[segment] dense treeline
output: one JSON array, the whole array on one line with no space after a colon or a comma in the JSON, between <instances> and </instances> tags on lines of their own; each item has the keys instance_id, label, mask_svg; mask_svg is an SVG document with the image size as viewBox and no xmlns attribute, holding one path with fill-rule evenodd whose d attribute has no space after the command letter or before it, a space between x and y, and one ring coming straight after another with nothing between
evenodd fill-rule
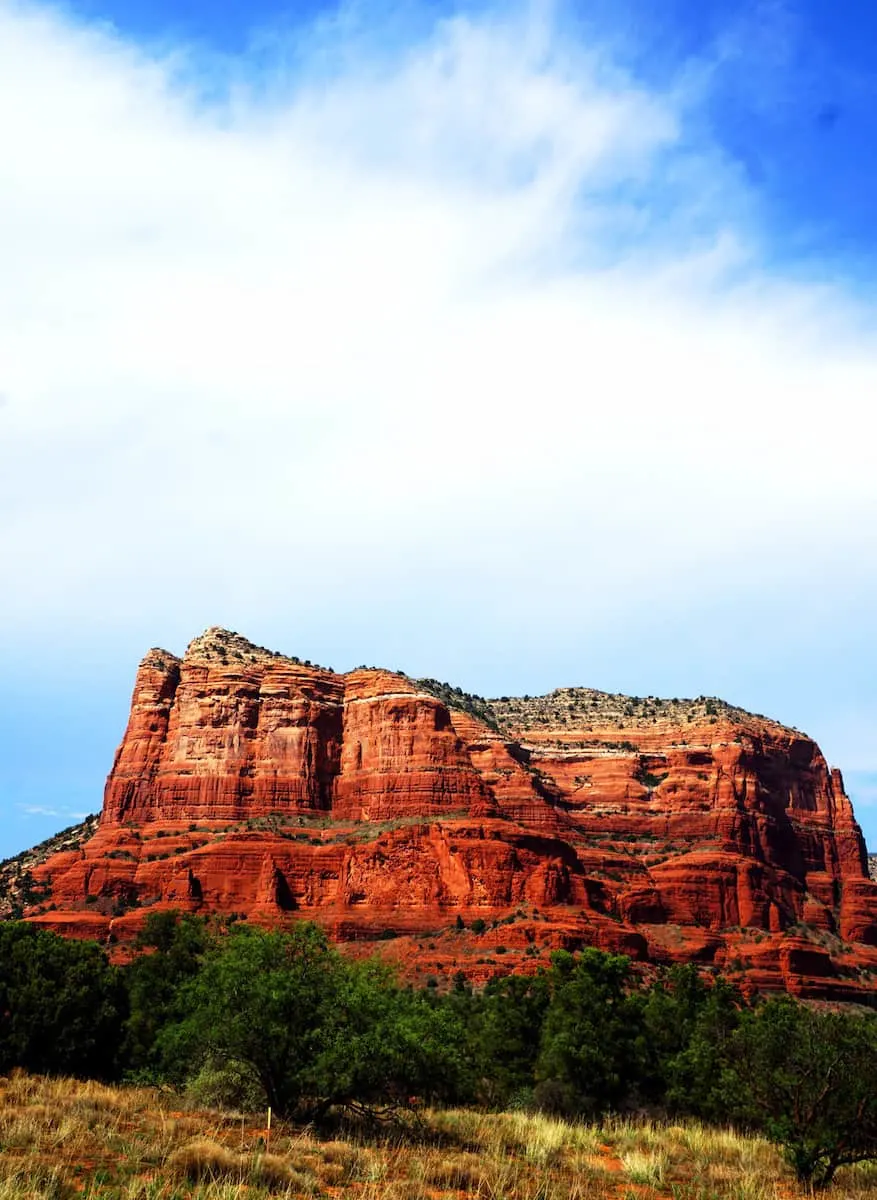
<instances>
[{"instance_id":1,"label":"dense treeline","mask_svg":"<svg viewBox=\"0 0 877 1200\"><path fill-rule=\"evenodd\" d=\"M675 968L647 987L638 980L628 959L595 951L554 954L550 968L530 977L506 976L476 992L459 976L448 992L402 986L386 966L373 960L356 963L335 951L318 927L300 922L284 932L267 932L239 923L222 929L190 916L162 913L150 916L140 940L141 954L115 968L96 944L66 940L25 923L0 924L0 1073L17 1066L37 1072L162 1082L188 1088L200 1102L256 1106L267 1103L292 1118L319 1122L341 1107L383 1117L415 1104L476 1104L498 1108L528 1106L576 1117L641 1107L761 1130L782 1145L799 1178L826 1186L840 1165L877 1155L877 1017L814 1010L782 997L749 1006L720 978L705 982L692 967Z\"/></svg>"}]
</instances>

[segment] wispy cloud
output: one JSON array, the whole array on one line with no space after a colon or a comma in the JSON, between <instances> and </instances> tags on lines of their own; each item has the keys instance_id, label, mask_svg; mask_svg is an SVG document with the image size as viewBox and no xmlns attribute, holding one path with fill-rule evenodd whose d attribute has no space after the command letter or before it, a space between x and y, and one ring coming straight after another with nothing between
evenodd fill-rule
<instances>
[{"instance_id":1,"label":"wispy cloud","mask_svg":"<svg viewBox=\"0 0 877 1200\"><path fill-rule=\"evenodd\" d=\"M868 413L877 383L873 314L835 279L801 280L770 266L755 195L700 119L705 83L691 68L659 90L632 76L593 31L583 40L562 8L534 4L388 28L386 12L355 13L294 34L262 31L249 60L223 64L182 46L156 54L47 8L0 2L0 407L0 554L15 589L3 589L3 635L11 640L63 625L72 643L123 625L145 640L219 619L260 632L266 622L355 627L368 611L393 624L405 606L412 647L431 626L456 644L465 605L482 611L470 647L542 641L559 654L580 647L570 682L582 679L590 645L639 626L652 641L722 630L744 613L753 656L787 641L791 656L873 582L877 499Z\"/></svg>"},{"instance_id":2,"label":"wispy cloud","mask_svg":"<svg viewBox=\"0 0 877 1200\"><path fill-rule=\"evenodd\" d=\"M25 803L19 803L15 805L17 812L26 817L63 819L69 822L84 820L90 813L64 806L56 806Z\"/></svg>"}]
</instances>

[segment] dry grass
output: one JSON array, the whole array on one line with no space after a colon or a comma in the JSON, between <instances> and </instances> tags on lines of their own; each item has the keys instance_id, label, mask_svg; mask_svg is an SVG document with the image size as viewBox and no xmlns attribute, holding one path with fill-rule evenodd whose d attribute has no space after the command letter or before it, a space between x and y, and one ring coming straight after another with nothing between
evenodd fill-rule
<instances>
[{"instance_id":1,"label":"dry grass","mask_svg":"<svg viewBox=\"0 0 877 1200\"><path fill-rule=\"evenodd\" d=\"M631 1149L621 1154L621 1161L623 1169L632 1183L641 1185L660 1190L664 1183L668 1164L668 1157L666 1153L636 1149Z\"/></svg>"},{"instance_id":2,"label":"dry grass","mask_svg":"<svg viewBox=\"0 0 877 1200\"><path fill-rule=\"evenodd\" d=\"M310 1131L276 1123L269 1142L259 1119L237 1113L185 1110L178 1095L147 1089L116 1089L68 1080L48 1080L17 1074L0 1081L0 1200L259 1200L270 1196L364 1200L584 1200L804 1200L774 1147L763 1141L692 1123L664 1124L638 1120L610 1120L598 1126L520 1112L496 1114L453 1110L426 1114L421 1140L398 1133L378 1142L359 1135L320 1141ZM833 1194L846 1200L877 1200L877 1163L840 1172Z\"/></svg>"},{"instance_id":3,"label":"dry grass","mask_svg":"<svg viewBox=\"0 0 877 1200\"><path fill-rule=\"evenodd\" d=\"M206 1138L198 1138L173 1151L166 1159L165 1170L170 1177L194 1183L211 1182L230 1182L271 1191L294 1191L298 1194L312 1194L317 1191L316 1178L311 1172L296 1169L285 1159L277 1155L266 1153L246 1154L233 1151L226 1146Z\"/></svg>"}]
</instances>

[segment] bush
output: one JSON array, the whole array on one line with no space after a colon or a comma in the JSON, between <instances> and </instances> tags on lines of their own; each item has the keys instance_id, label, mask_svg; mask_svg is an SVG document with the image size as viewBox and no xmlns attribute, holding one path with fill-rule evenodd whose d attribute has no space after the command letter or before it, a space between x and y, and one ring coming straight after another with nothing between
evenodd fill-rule
<instances>
[{"instance_id":1,"label":"bush","mask_svg":"<svg viewBox=\"0 0 877 1200\"><path fill-rule=\"evenodd\" d=\"M139 954L123 971L123 979L127 990L129 1011L124 1032L123 1054L127 1068L144 1080L173 1068L173 1064L162 1061L158 1039L162 1030L179 1016L179 1004L182 985L197 975L211 939L205 920L188 914L181 916L175 909L148 914L135 946L138 950L151 952Z\"/></svg>"},{"instance_id":2,"label":"bush","mask_svg":"<svg viewBox=\"0 0 877 1200\"><path fill-rule=\"evenodd\" d=\"M640 1075L639 1037L642 1026L642 1004L632 985L629 958L588 949L577 956L561 951L552 955L551 998L542 1027L536 1074L539 1103L550 1103L554 1111L596 1114L620 1104Z\"/></svg>"},{"instance_id":3,"label":"bush","mask_svg":"<svg viewBox=\"0 0 877 1200\"><path fill-rule=\"evenodd\" d=\"M66 1074L107 1078L114 1074L125 1000L117 972L110 966L103 951L95 943L65 939L29 923L0 922L0 1074L16 1066L38 1073Z\"/></svg>"},{"instance_id":4,"label":"bush","mask_svg":"<svg viewBox=\"0 0 877 1200\"><path fill-rule=\"evenodd\" d=\"M820 1189L829 1186L839 1166L877 1158L877 1093L873 1087L877 1074L877 1021L872 1017L846 1013L816 1012L788 999L770 1000L743 1021L734 1044L740 1110L743 1116L757 1124L771 1140L779 1144L799 1180Z\"/></svg>"},{"instance_id":5,"label":"bush","mask_svg":"<svg viewBox=\"0 0 877 1200\"><path fill-rule=\"evenodd\" d=\"M267 1106L267 1098L264 1089L250 1067L243 1063L233 1061L221 1062L210 1060L186 1084L186 1098L189 1104L197 1108L234 1110L240 1112L264 1112Z\"/></svg>"},{"instance_id":6,"label":"bush","mask_svg":"<svg viewBox=\"0 0 877 1200\"><path fill-rule=\"evenodd\" d=\"M301 922L284 934L237 926L210 946L198 971L180 990L181 1019L166 1026L158 1037L163 1061L181 1078L208 1056L215 1069L243 1068L259 1083L269 1104L277 1113L319 1122L334 1105L372 1112L407 1106L411 1097L439 1100L454 1096L461 1073L459 1050L464 1038L453 1012L427 994L398 987L386 967L374 962L356 963L342 958L316 926Z\"/></svg>"},{"instance_id":7,"label":"bush","mask_svg":"<svg viewBox=\"0 0 877 1200\"><path fill-rule=\"evenodd\" d=\"M304 1099L305 1073L312 1059L332 996L339 959L320 930L302 923L288 933L268 932L237 924L208 947L197 972L179 990L179 1007L183 1018L163 1028L158 1039L162 1060L181 1078L194 1063L200 1064L206 1055L218 1063L244 1063L259 1081L272 1108L279 1113L294 1113Z\"/></svg>"}]
</instances>

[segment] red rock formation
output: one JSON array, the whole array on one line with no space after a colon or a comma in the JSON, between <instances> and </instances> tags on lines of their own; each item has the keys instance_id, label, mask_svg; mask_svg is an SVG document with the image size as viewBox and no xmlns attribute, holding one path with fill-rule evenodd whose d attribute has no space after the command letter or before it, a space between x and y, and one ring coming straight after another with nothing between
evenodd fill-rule
<instances>
[{"instance_id":1,"label":"red rock formation","mask_svg":"<svg viewBox=\"0 0 877 1200\"><path fill-rule=\"evenodd\" d=\"M128 727L108 780L100 828L81 848L53 856L32 872L44 895L28 917L75 936L101 936L123 945L155 906L250 916L267 924L306 916L324 923L339 940L379 945L415 975L463 972L480 980L502 969L535 969L553 948L592 944L653 962L697 961L738 976L749 985L829 998L861 997L877 964L877 885L869 881L864 845L838 772L830 772L815 743L799 733L716 701L641 700L572 688L534 699L479 702L445 687L379 670L358 670L343 676L265 651L226 631L212 629L192 643L183 659L153 649L138 670Z\"/></svg>"}]
</instances>

